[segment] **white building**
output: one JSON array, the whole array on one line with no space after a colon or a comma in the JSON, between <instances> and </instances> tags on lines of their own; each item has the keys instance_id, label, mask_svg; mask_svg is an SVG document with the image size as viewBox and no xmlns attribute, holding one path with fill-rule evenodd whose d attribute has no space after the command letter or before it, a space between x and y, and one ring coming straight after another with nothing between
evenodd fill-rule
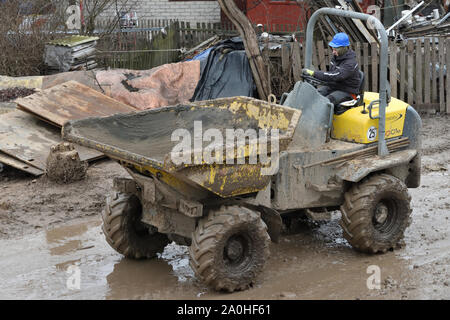
<instances>
[{"instance_id":1,"label":"white building","mask_svg":"<svg viewBox=\"0 0 450 320\"><path fill-rule=\"evenodd\" d=\"M220 7L217 1L213 0L194 1L172 0L121 0L117 2L124 2L126 7L136 12L139 19L159 19L164 20L177 19L181 21L187 21L192 23L203 22L212 22L210 23L220 22ZM115 15L116 10L116 6L112 5L107 12L108 15Z\"/></svg>"}]
</instances>

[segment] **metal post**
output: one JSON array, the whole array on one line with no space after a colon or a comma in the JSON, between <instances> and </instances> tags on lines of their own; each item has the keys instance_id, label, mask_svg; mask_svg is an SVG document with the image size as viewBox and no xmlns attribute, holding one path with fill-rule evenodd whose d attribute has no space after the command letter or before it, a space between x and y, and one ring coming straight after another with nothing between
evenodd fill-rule
<instances>
[{"instance_id":1,"label":"metal post","mask_svg":"<svg viewBox=\"0 0 450 320\"><path fill-rule=\"evenodd\" d=\"M378 31L380 44L380 90L379 94L380 98L379 113L379 122L378 155L383 156L389 154L385 139L385 112L387 104L387 75L388 53L388 39L386 31L382 23L378 19L371 15L356 12L330 8L321 8L312 15L307 25L306 38L305 67L310 69L312 66L312 59L313 37L315 26L321 15L333 15L351 19L357 19L365 21L376 30Z\"/></svg>"},{"instance_id":2,"label":"metal post","mask_svg":"<svg viewBox=\"0 0 450 320\"><path fill-rule=\"evenodd\" d=\"M390 27L386 30L387 34L388 34L396 27L402 23L402 22L406 20L418 10L425 2L426 1L423 1L420 3L413 9L407 14L401 18Z\"/></svg>"}]
</instances>

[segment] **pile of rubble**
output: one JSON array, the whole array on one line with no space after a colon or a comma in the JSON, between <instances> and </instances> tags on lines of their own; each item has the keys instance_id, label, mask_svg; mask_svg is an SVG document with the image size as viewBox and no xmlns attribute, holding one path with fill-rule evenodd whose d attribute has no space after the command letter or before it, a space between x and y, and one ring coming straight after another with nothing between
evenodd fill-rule
<instances>
[{"instance_id":1,"label":"pile of rubble","mask_svg":"<svg viewBox=\"0 0 450 320\"><path fill-rule=\"evenodd\" d=\"M398 31L402 36L410 38L411 37L417 37L448 34L450 33L450 13L443 14L442 8L426 5L424 0L411 10L406 10L402 12L403 16L396 24L398 25ZM388 28L392 30L392 27Z\"/></svg>"},{"instance_id":2,"label":"pile of rubble","mask_svg":"<svg viewBox=\"0 0 450 320\"><path fill-rule=\"evenodd\" d=\"M334 16L326 16L320 18L321 23L318 25L323 39L331 39L337 32L346 32L350 37L352 42L368 42L370 43L377 42L377 35L373 29L368 26L366 22L354 19L350 20L345 18ZM318 10L323 7L337 8L357 12L364 13L358 1L354 0L320 0L316 1L311 1L312 11Z\"/></svg>"}]
</instances>

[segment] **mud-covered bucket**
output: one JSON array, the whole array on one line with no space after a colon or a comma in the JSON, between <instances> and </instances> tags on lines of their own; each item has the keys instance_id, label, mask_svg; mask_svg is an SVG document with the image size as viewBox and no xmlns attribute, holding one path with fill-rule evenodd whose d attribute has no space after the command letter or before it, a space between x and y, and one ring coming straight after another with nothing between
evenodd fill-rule
<instances>
[{"instance_id":1,"label":"mud-covered bucket","mask_svg":"<svg viewBox=\"0 0 450 320\"><path fill-rule=\"evenodd\" d=\"M67 122L63 128L63 139L98 150L115 159L138 166L144 174L153 174L157 171L162 171L205 188L223 197L233 196L258 191L264 188L270 180L270 163L260 159L274 156L274 150L278 153L286 150L292 138L301 114L299 110L246 97L233 97L191 103L187 105L179 105L144 111L103 117L90 118Z\"/></svg>"}]
</instances>

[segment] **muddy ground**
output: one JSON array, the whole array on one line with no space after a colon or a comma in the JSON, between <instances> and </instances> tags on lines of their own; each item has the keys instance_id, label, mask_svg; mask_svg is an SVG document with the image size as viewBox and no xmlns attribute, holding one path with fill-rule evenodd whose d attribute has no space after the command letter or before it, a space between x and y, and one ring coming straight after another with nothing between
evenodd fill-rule
<instances>
[{"instance_id":1,"label":"muddy ground","mask_svg":"<svg viewBox=\"0 0 450 320\"><path fill-rule=\"evenodd\" d=\"M253 288L247 291L228 294L213 292L197 281L188 265L187 247L170 244L158 259L147 261L134 261L125 259L108 246L102 235L100 213L115 176L128 176L118 164L109 160L102 160L90 166L85 180L65 185L56 184L45 177L34 178L6 166L0 174L0 299L380 299L450 299L450 180L449 176L450 150L450 116L423 116L423 138L424 148L422 186L417 189L410 189L413 203L412 225L406 231L404 246L398 250L379 255L368 255L355 252L343 238L339 224L339 213L336 212L332 221L320 224L298 223L296 234L282 236L280 243L271 245L272 254L262 275ZM367 286L371 266L380 267L381 288L369 290ZM79 274L80 283L73 279Z\"/></svg>"}]
</instances>

